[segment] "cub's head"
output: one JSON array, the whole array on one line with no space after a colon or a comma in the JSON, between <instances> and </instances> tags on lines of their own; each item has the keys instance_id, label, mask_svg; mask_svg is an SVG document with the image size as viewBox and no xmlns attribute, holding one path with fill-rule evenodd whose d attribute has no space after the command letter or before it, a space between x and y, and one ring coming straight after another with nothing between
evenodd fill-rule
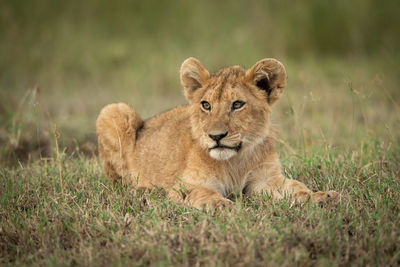
<instances>
[{"instance_id":1,"label":"cub's head","mask_svg":"<svg viewBox=\"0 0 400 267\"><path fill-rule=\"evenodd\" d=\"M269 134L270 123L269 118L271 105L278 100L286 84L286 72L284 66L278 61L274 59L263 59L247 70L239 66L234 66L220 70L214 74L210 74L196 58L189 58L183 62L180 70L181 80L186 97L190 103L191 113L191 123L194 138L198 141L200 146L207 150L212 158L219 160L226 160L248 149L252 149L256 145L261 143Z\"/></svg>"}]
</instances>

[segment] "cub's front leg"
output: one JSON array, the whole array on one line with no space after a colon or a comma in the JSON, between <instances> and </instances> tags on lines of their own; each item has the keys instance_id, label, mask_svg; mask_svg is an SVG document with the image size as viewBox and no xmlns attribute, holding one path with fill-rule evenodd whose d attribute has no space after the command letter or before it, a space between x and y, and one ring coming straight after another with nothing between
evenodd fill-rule
<instances>
[{"instance_id":1,"label":"cub's front leg","mask_svg":"<svg viewBox=\"0 0 400 267\"><path fill-rule=\"evenodd\" d=\"M181 174L174 176L178 178L168 193L169 198L173 201L200 209L206 206L210 208L214 208L226 206L229 206L233 203L223 195L220 189L217 185L222 183L219 178L223 174L218 164L215 164L215 161L206 155L202 156L203 151L196 147L186 155L187 161L187 165Z\"/></svg>"},{"instance_id":2,"label":"cub's front leg","mask_svg":"<svg viewBox=\"0 0 400 267\"><path fill-rule=\"evenodd\" d=\"M281 173L280 165L278 162L275 167L270 166L274 164L267 164L271 167L259 169L253 172L246 189L248 193L257 193L268 192L273 199L281 199L286 196L290 197L296 202L303 203L311 201L312 202L322 204L337 205L340 201L340 194L334 191L323 191L313 192L304 184L296 180L285 178Z\"/></svg>"},{"instance_id":3,"label":"cub's front leg","mask_svg":"<svg viewBox=\"0 0 400 267\"><path fill-rule=\"evenodd\" d=\"M203 207L203 206L207 206L211 208L215 208L219 207L228 206L232 204L232 201L224 197L219 193L215 190L207 187L202 186L198 186L194 188L193 188L186 197L185 199L185 203L191 206L195 207L199 209Z\"/></svg>"},{"instance_id":4,"label":"cub's front leg","mask_svg":"<svg viewBox=\"0 0 400 267\"><path fill-rule=\"evenodd\" d=\"M213 189L202 185L195 186L181 183L180 185L175 185L174 187L167 189L167 194L170 200L175 202L179 204L183 204L194 207L200 209L204 207L215 208L229 206L233 203L231 201L220 194L220 193Z\"/></svg>"}]
</instances>

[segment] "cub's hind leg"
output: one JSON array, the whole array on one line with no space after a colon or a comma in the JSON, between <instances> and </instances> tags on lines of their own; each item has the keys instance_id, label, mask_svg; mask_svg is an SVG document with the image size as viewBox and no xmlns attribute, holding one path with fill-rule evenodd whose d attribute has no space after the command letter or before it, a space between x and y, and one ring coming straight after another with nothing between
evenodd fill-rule
<instances>
[{"instance_id":1,"label":"cub's hind leg","mask_svg":"<svg viewBox=\"0 0 400 267\"><path fill-rule=\"evenodd\" d=\"M142 126L143 122L136 112L129 105L122 103L106 105L101 111L96 122L96 130L98 137L98 142L99 156L105 172L108 177L114 180L121 178L125 181L129 178L129 171L132 166L131 161L133 157L134 150L137 132Z\"/></svg>"}]
</instances>

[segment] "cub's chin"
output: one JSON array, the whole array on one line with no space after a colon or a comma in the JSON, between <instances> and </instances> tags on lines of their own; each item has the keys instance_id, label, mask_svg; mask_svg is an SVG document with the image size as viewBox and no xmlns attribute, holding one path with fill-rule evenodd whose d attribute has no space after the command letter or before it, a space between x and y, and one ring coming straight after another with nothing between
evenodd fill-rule
<instances>
[{"instance_id":1,"label":"cub's chin","mask_svg":"<svg viewBox=\"0 0 400 267\"><path fill-rule=\"evenodd\" d=\"M234 156L235 155L241 150L242 146L242 142L241 142L236 146L229 146L222 144L218 144L213 147L209 149L210 156L215 159L218 160L227 160Z\"/></svg>"},{"instance_id":2,"label":"cub's chin","mask_svg":"<svg viewBox=\"0 0 400 267\"><path fill-rule=\"evenodd\" d=\"M220 147L216 148L210 149L209 153L211 157L217 160L228 160L239 152L234 149L228 148L218 148Z\"/></svg>"}]
</instances>

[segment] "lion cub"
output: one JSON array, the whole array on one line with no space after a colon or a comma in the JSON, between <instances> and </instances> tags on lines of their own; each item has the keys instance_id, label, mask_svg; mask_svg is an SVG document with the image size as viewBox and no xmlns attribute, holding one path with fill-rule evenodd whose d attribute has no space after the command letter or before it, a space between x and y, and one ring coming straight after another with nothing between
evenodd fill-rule
<instances>
[{"instance_id":1,"label":"lion cub","mask_svg":"<svg viewBox=\"0 0 400 267\"><path fill-rule=\"evenodd\" d=\"M197 59L189 58L181 65L180 78L189 104L171 110L144 121L139 116L134 109L123 103L108 105L102 109L96 123L100 159L107 176L114 179L122 178L124 183L131 183L140 188L164 187L173 201L190 205L199 208L205 205L213 207L231 203L226 197L233 192L241 192L248 194L267 192L275 199L280 199L286 195L299 202L313 201L337 203L340 195L333 191L312 193L303 183L286 178L282 175L280 162L276 151L275 140L271 133L270 115L272 106L280 97L286 84L286 72L284 66L276 59L263 59L247 70L239 66L224 68L213 74L209 73Z\"/></svg>"}]
</instances>

